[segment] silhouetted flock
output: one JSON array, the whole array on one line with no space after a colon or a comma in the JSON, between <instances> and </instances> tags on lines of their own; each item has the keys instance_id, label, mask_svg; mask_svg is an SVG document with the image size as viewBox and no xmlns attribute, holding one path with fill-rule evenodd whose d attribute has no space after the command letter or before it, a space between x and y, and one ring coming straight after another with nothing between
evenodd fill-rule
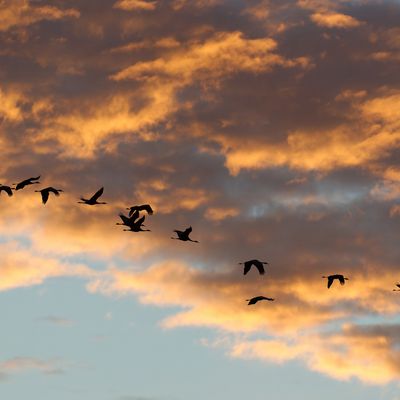
<instances>
[{"instance_id":1,"label":"silhouetted flock","mask_svg":"<svg viewBox=\"0 0 400 400\"><path fill-rule=\"evenodd\" d=\"M149 204L135 205L128 208L129 212L127 216L122 213L118 214L122 222L115 225L120 225L130 228L123 231L137 232L149 231L151 230L141 228L144 227L145 215L140 216L140 211L145 211L149 215L153 215L153 210ZM39 184L40 176L26 179L18 183L13 187L0 184L0 192L5 191L9 196L13 196L13 190L17 191L34 184ZM253 265L257 269L260 275L265 275L264 265L268 265L268 262L254 259L238 263L244 266L243 274L246 275ZM79 203L89 205L95 205L108 204L105 202L99 202L98 200L104 192L104 188L102 186L93 196L88 199L81 197ZM63 190L51 187L47 187L40 190L35 191L41 193L42 203L46 204L51 193L58 197ZM192 240L189 236L192 231L191 226L183 231L179 230L174 230L178 237L171 237L171 239L200 243L196 240ZM327 287L329 290L334 280L338 280L342 286L349 279L340 274L335 274L321 277L328 279ZM250 306L262 300L274 301L273 297L257 296L246 300ZM392 291L400 291L400 283L396 283L397 288Z\"/></svg>"}]
</instances>

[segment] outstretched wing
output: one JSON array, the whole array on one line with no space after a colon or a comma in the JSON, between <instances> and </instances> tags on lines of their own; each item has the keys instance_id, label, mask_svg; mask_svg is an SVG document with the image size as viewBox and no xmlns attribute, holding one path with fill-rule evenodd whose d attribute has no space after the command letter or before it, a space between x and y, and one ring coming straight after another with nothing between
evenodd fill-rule
<instances>
[{"instance_id":1,"label":"outstretched wing","mask_svg":"<svg viewBox=\"0 0 400 400\"><path fill-rule=\"evenodd\" d=\"M142 210L146 211L147 213L151 215L152 213L153 215L153 210L149 204L143 204L145 205L141 205L139 209Z\"/></svg>"},{"instance_id":2,"label":"outstretched wing","mask_svg":"<svg viewBox=\"0 0 400 400\"><path fill-rule=\"evenodd\" d=\"M39 193L41 193L42 201L43 205L44 203L45 205L48 200L49 196L49 191L47 190L43 190Z\"/></svg>"},{"instance_id":3,"label":"outstretched wing","mask_svg":"<svg viewBox=\"0 0 400 400\"><path fill-rule=\"evenodd\" d=\"M8 186L0 186L0 194L3 190L9 195L7 196L12 196L13 194L11 188Z\"/></svg>"},{"instance_id":4,"label":"outstretched wing","mask_svg":"<svg viewBox=\"0 0 400 400\"><path fill-rule=\"evenodd\" d=\"M328 278L328 285L327 283L328 290L330 288L333 282L334 278L330 276Z\"/></svg>"},{"instance_id":5,"label":"outstretched wing","mask_svg":"<svg viewBox=\"0 0 400 400\"><path fill-rule=\"evenodd\" d=\"M59 190L56 189L52 187L48 187L47 190L47 191L52 193L56 195L57 196L61 195L59 194Z\"/></svg>"},{"instance_id":6,"label":"outstretched wing","mask_svg":"<svg viewBox=\"0 0 400 400\"><path fill-rule=\"evenodd\" d=\"M189 235L192 231L192 227L191 226L185 230L184 233L186 236L190 236Z\"/></svg>"},{"instance_id":7,"label":"outstretched wing","mask_svg":"<svg viewBox=\"0 0 400 400\"><path fill-rule=\"evenodd\" d=\"M261 275L265 274L265 270L263 265L260 261L256 260L257 261L253 261L253 263L258 270Z\"/></svg>"},{"instance_id":8,"label":"outstretched wing","mask_svg":"<svg viewBox=\"0 0 400 400\"><path fill-rule=\"evenodd\" d=\"M131 220L121 213L119 215L124 225L130 226L129 225Z\"/></svg>"},{"instance_id":9,"label":"outstretched wing","mask_svg":"<svg viewBox=\"0 0 400 400\"><path fill-rule=\"evenodd\" d=\"M244 270L243 274L245 275L250 271L252 264L252 262L250 261L246 261L244 264Z\"/></svg>"},{"instance_id":10,"label":"outstretched wing","mask_svg":"<svg viewBox=\"0 0 400 400\"><path fill-rule=\"evenodd\" d=\"M138 219L135 223L135 224L137 227L141 227L142 226L145 219L145 216L142 216L142 217Z\"/></svg>"},{"instance_id":11,"label":"outstretched wing","mask_svg":"<svg viewBox=\"0 0 400 400\"><path fill-rule=\"evenodd\" d=\"M98 198L103 194L104 188L105 187L101 187L90 199L90 201L97 201Z\"/></svg>"},{"instance_id":12,"label":"outstretched wing","mask_svg":"<svg viewBox=\"0 0 400 400\"><path fill-rule=\"evenodd\" d=\"M28 181L32 181L41 179L40 178L40 176L36 177L33 177L26 180Z\"/></svg>"}]
</instances>

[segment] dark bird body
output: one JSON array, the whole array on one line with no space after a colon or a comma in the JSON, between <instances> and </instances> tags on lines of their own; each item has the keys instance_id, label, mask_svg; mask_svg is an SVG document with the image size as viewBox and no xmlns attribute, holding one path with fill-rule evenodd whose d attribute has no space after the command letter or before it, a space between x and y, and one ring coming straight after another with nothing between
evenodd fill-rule
<instances>
[{"instance_id":1,"label":"dark bird body","mask_svg":"<svg viewBox=\"0 0 400 400\"><path fill-rule=\"evenodd\" d=\"M176 232L178 237L177 238L171 237L171 239L174 239L184 241L189 241L199 243L197 240L193 240L189 238L189 236L192 231L192 227L190 225L190 227L185 230L186 231L174 230L174 232Z\"/></svg>"},{"instance_id":2,"label":"dark bird body","mask_svg":"<svg viewBox=\"0 0 400 400\"><path fill-rule=\"evenodd\" d=\"M273 298L269 298L264 296L259 296L249 299L245 300L248 301L248 305L252 305L257 303L259 301L265 300L270 301L274 301L274 299Z\"/></svg>"},{"instance_id":3,"label":"dark bird body","mask_svg":"<svg viewBox=\"0 0 400 400\"><path fill-rule=\"evenodd\" d=\"M333 274L335 275L324 276L321 278L327 278L328 280L327 288L329 289L330 288L332 284L335 279L339 280L340 284L343 285L345 284L345 280L348 280L348 278L346 278L341 274Z\"/></svg>"},{"instance_id":4,"label":"dark bird body","mask_svg":"<svg viewBox=\"0 0 400 400\"><path fill-rule=\"evenodd\" d=\"M15 190L19 190L24 188L25 186L33 184L36 184L41 183L37 181L40 179L40 176L36 177L33 177L22 181L16 184Z\"/></svg>"},{"instance_id":5,"label":"dark bird body","mask_svg":"<svg viewBox=\"0 0 400 400\"><path fill-rule=\"evenodd\" d=\"M9 186L4 185L0 185L0 195L2 191L4 191L9 195L7 196L11 196L13 195L12 190L13 189Z\"/></svg>"},{"instance_id":6,"label":"dark bird body","mask_svg":"<svg viewBox=\"0 0 400 400\"><path fill-rule=\"evenodd\" d=\"M134 212L138 211L146 211L149 215L153 214L153 210L149 204L146 204L142 205L138 205L132 206L126 209L131 211L129 211L129 216L131 216Z\"/></svg>"},{"instance_id":7,"label":"dark bird body","mask_svg":"<svg viewBox=\"0 0 400 400\"><path fill-rule=\"evenodd\" d=\"M246 275L250 270L253 264L256 267L261 275L265 274L264 264L268 264L268 262L263 262L256 259L255 259L244 262L238 264L243 265L244 265L244 270L243 274Z\"/></svg>"},{"instance_id":8,"label":"dark bird body","mask_svg":"<svg viewBox=\"0 0 400 400\"><path fill-rule=\"evenodd\" d=\"M80 203L89 205L104 204L108 204L105 202L99 202L97 201L99 197L103 194L104 188L105 187L101 187L90 199L86 199L82 197L79 199L83 201L77 202Z\"/></svg>"},{"instance_id":9,"label":"dark bird body","mask_svg":"<svg viewBox=\"0 0 400 400\"><path fill-rule=\"evenodd\" d=\"M59 197L61 191L62 192L64 191L60 189L56 189L52 187L48 187L43 189L35 191L35 192L39 192L41 193L42 201L43 204L46 204L48 200L50 192L51 193L52 193Z\"/></svg>"}]
</instances>

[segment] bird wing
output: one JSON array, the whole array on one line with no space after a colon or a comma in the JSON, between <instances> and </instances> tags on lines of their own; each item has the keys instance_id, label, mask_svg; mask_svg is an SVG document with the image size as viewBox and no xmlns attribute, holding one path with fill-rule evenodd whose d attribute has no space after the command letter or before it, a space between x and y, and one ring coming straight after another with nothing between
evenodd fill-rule
<instances>
[{"instance_id":1,"label":"bird wing","mask_svg":"<svg viewBox=\"0 0 400 400\"><path fill-rule=\"evenodd\" d=\"M153 214L153 211L150 205L148 204L143 204L145 205L141 205L139 208L139 210L144 210L149 214Z\"/></svg>"},{"instance_id":2,"label":"bird wing","mask_svg":"<svg viewBox=\"0 0 400 400\"><path fill-rule=\"evenodd\" d=\"M340 275L338 278L341 285L344 285L345 284L345 280L343 275Z\"/></svg>"},{"instance_id":3,"label":"bird wing","mask_svg":"<svg viewBox=\"0 0 400 400\"><path fill-rule=\"evenodd\" d=\"M250 261L246 261L244 264L244 270L243 274L245 275L250 271L252 264L252 262Z\"/></svg>"},{"instance_id":4,"label":"bird wing","mask_svg":"<svg viewBox=\"0 0 400 400\"><path fill-rule=\"evenodd\" d=\"M139 212L138 210L134 210L131 214L131 212L129 212L129 218L131 221L135 221L139 216Z\"/></svg>"},{"instance_id":5,"label":"bird wing","mask_svg":"<svg viewBox=\"0 0 400 400\"><path fill-rule=\"evenodd\" d=\"M263 265L260 261L256 260L251 264L255 265L255 266L258 270L261 275L265 274L265 270Z\"/></svg>"},{"instance_id":6,"label":"bird wing","mask_svg":"<svg viewBox=\"0 0 400 400\"><path fill-rule=\"evenodd\" d=\"M396 286L400 288L400 283L397 283Z\"/></svg>"},{"instance_id":7,"label":"bird wing","mask_svg":"<svg viewBox=\"0 0 400 400\"><path fill-rule=\"evenodd\" d=\"M46 203L49 197L49 191L47 190L43 190L39 193L41 193L42 201L43 204L47 204Z\"/></svg>"},{"instance_id":8,"label":"bird wing","mask_svg":"<svg viewBox=\"0 0 400 400\"><path fill-rule=\"evenodd\" d=\"M256 304L259 299L258 297L254 297L254 298L248 300L248 302L249 300L248 305L251 305Z\"/></svg>"},{"instance_id":9,"label":"bird wing","mask_svg":"<svg viewBox=\"0 0 400 400\"><path fill-rule=\"evenodd\" d=\"M39 180L40 178L40 176L36 177L32 177L26 180L30 182L35 180Z\"/></svg>"},{"instance_id":10,"label":"bird wing","mask_svg":"<svg viewBox=\"0 0 400 400\"><path fill-rule=\"evenodd\" d=\"M90 201L95 201L103 194L104 188L105 187L101 187L90 199Z\"/></svg>"},{"instance_id":11,"label":"bird wing","mask_svg":"<svg viewBox=\"0 0 400 400\"><path fill-rule=\"evenodd\" d=\"M192 232L192 228L190 225L190 227L186 229L183 233L187 236Z\"/></svg>"},{"instance_id":12,"label":"bird wing","mask_svg":"<svg viewBox=\"0 0 400 400\"><path fill-rule=\"evenodd\" d=\"M124 224L128 226L130 225L128 224L132 221L131 220L121 213L120 212L119 216L121 219L123 223Z\"/></svg>"},{"instance_id":13,"label":"bird wing","mask_svg":"<svg viewBox=\"0 0 400 400\"><path fill-rule=\"evenodd\" d=\"M143 223L145 219L145 216L143 216L137 220L134 224L138 227L142 227L141 226Z\"/></svg>"},{"instance_id":14,"label":"bird wing","mask_svg":"<svg viewBox=\"0 0 400 400\"><path fill-rule=\"evenodd\" d=\"M0 186L0 194L3 190L9 195L7 196L12 196L13 194L11 188L8 186Z\"/></svg>"},{"instance_id":15,"label":"bird wing","mask_svg":"<svg viewBox=\"0 0 400 400\"><path fill-rule=\"evenodd\" d=\"M131 208L130 206L129 217L131 217L133 213L137 211L137 206L132 206Z\"/></svg>"},{"instance_id":16,"label":"bird wing","mask_svg":"<svg viewBox=\"0 0 400 400\"><path fill-rule=\"evenodd\" d=\"M327 283L328 290L330 288L333 282L334 278L330 276L328 278L328 285Z\"/></svg>"},{"instance_id":17,"label":"bird wing","mask_svg":"<svg viewBox=\"0 0 400 400\"><path fill-rule=\"evenodd\" d=\"M56 189L52 187L49 187L45 189L47 190L47 191L52 193L56 195L57 196L61 195L59 194L59 190Z\"/></svg>"}]
</instances>

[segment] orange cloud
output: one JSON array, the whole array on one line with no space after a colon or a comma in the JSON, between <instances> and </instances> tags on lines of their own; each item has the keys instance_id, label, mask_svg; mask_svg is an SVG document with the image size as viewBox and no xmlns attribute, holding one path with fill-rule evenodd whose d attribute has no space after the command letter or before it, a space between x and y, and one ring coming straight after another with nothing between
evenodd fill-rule
<instances>
[{"instance_id":1,"label":"orange cloud","mask_svg":"<svg viewBox=\"0 0 400 400\"><path fill-rule=\"evenodd\" d=\"M330 28L352 28L360 26L361 22L351 16L339 13L330 12L322 13L317 12L311 15L311 20L317 24L318 26Z\"/></svg>"},{"instance_id":2,"label":"orange cloud","mask_svg":"<svg viewBox=\"0 0 400 400\"><path fill-rule=\"evenodd\" d=\"M67 18L78 18L80 15L79 11L75 9L62 9L51 6L33 6L29 0L3 0L0 6L0 31L6 31L11 28L17 26L25 27L43 20L57 20Z\"/></svg>"},{"instance_id":3,"label":"orange cloud","mask_svg":"<svg viewBox=\"0 0 400 400\"><path fill-rule=\"evenodd\" d=\"M128 11L137 10L153 10L155 9L157 5L156 1L134 0L118 0L114 5L113 7L116 8Z\"/></svg>"}]
</instances>

